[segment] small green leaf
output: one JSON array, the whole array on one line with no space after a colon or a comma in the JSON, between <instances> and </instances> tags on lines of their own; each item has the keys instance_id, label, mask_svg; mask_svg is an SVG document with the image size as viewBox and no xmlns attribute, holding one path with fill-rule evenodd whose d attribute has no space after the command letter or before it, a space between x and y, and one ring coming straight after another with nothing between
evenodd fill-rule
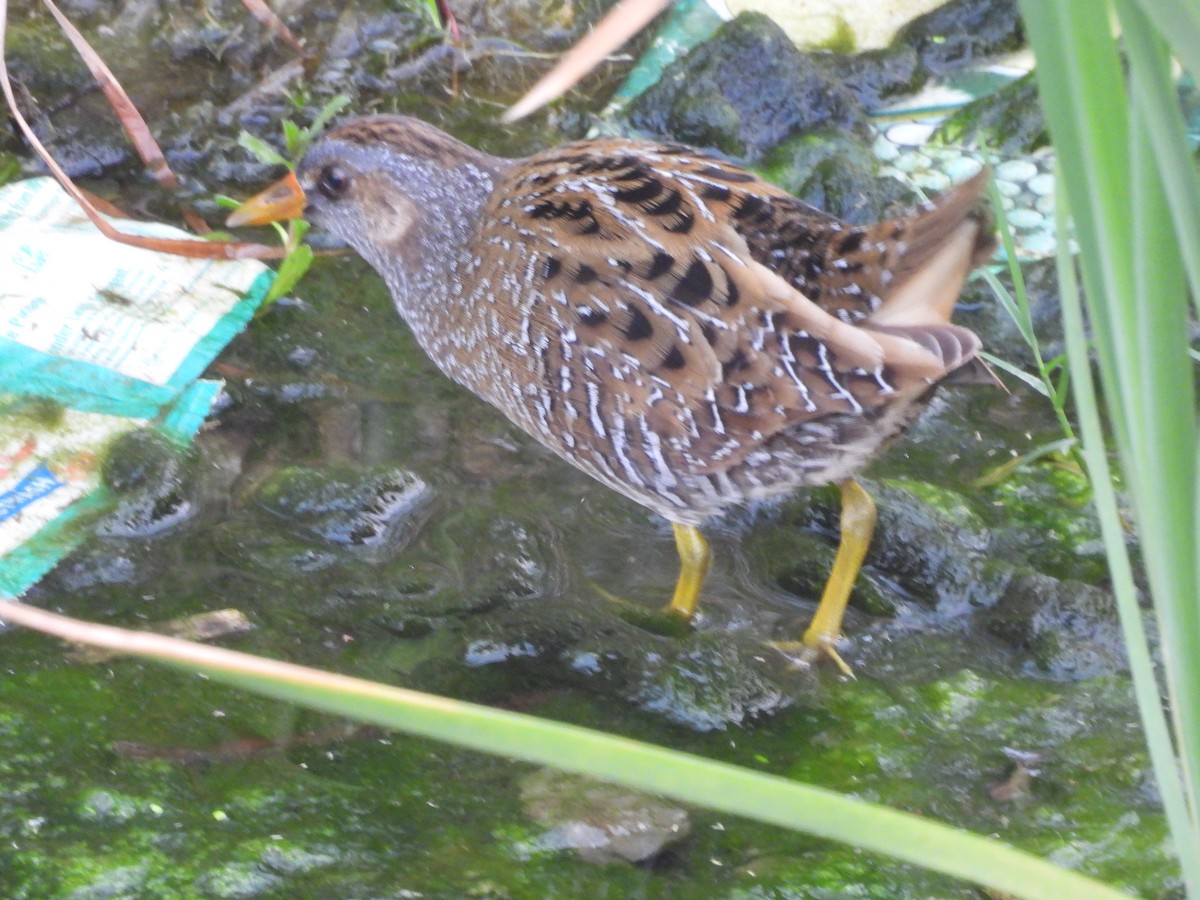
<instances>
[{"instance_id":1,"label":"small green leaf","mask_svg":"<svg viewBox=\"0 0 1200 900\"><path fill-rule=\"evenodd\" d=\"M300 245L304 237L311 228L311 224L307 221L303 219L294 219L289 221L285 245L290 252Z\"/></svg>"},{"instance_id":2,"label":"small green leaf","mask_svg":"<svg viewBox=\"0 0 1200 900\"><path fill-rule=\"evenodd\" d=\"M242 131L239 135L238 140L239 145L250 152L254 157L264 164L290 166L286 159L268 143L246 131Z\"/></svg>"},{"instance_id":3,"label":"small green leaf","mask_svg":"<svg viewBox=\"0 0 1200 900\"><path fill-rule=\"evenodd\" d=\"M328 122L352 102L351 98L344 94L338 94L325 104L315 117L312 123L305 131L310 141L324 129Z\"/></svg>"},{"instance_id":4,"label":"small green leaf","mask_svg":"<svg viewBox=\"0 0 1200 900\"><path fill-rule=\"evenodd\" d=\"M275 278L264 300L264 304L269 304L291 291L307 271L313 261L314 255L312 248L303 244L296 247L281 263Z\"/></svg>"},{"instance_id":5,"label":"small green leaf","mask_svg":"<svg viewBox=\"0 0 1200 900\"><path fill-rule=\"evenodd\" d=\"M1041 395L1049 399L1051 397L1049 388L1039 377L1029 373L1009 362L986 352L981 352L981 356L988 363L1017 378Z\"/></svg>"},{"instance_id":6,"label":"small green leaf","mask_svg":"<svg viewBox=\"0 0 1200 900\"><path fill-rule=\"evenodd\" d=\"M294 160L300 155L304 134L296 123L290 119L285 119L282 123L282 128L284 135L285 146L288 157Z\"/></svg>"}]
</instances>

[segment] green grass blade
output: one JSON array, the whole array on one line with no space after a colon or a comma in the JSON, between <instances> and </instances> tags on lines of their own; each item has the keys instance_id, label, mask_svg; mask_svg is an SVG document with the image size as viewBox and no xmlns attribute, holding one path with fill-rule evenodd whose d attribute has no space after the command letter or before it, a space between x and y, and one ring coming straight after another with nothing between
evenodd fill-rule
<instances>
[{"instance_id":1,"label":"green grass blade","mask_svg":"<svg viewBox=\"0 0 1200 900\"><path fill-rule=\"evenodd\" d=\"M1145 641L1111 486L1094 395L1082 323L1075 299L1064 296L1064 323L1070 325L1069 357L1081 424L1088 416L1085 450L1102 518L1140 708L1172 832L1178 845L1190 897L1200 897L1197 812L1197 774L1200 770L1200 708L1191 700L1200 681L1200 608L1197 604L1197 439L1193 375L1187 347L1187 297L1181 248L1200 214L1190 157L1174 106L1179 102L1167 71L1169 56L1162 39L1132 0L1115 0L1130 61L1128 94L1107 17L1091 5L1061 0L1028 1L1021 4L1038 61L1039 88L1059 160L1060 194L1070 202L1080 248L1080 260L1107 409L1132 502L1162 641L1174 735L1163 720L1157 683ZM1059 268L1065 291L1074 271L1063 261Z\"/></svg>"},{"instance_id":2,"label":"green grass blade","mask_svg":"<svg viewBox=\"0 0 1200 900\"><path fill-rule=\"evenodd\" d=\"M1151 25L1128 0L1117 0L1127 45L1147 45L1152 58L1129 72L1135 125L1131 132L1131 146L1133 215L1128 229L1133 242L1136 293L1131 300L1137 323L1135 335L1136 353L1120 360L1121 368L1115 375L1133 392L1131 458L1126 462L1143 554L1167 660L1166 677L1185 782L1194 798L1200 774L1200 707L1192 701L1200 679L1200 609L1194 565L1190 562L1195 546L1196 425L1192 367L1187 354L1188 304L1182 261L1150 135L1149 119L1155 114L1136 99L1151 92L1139 83L1170 64L1164 49L1149 46L1157 42ZM1158 103L1174 101L1174 90Z\"/></svg>"},{"instance_id":3,"label":"green grass blade","mask_svg":"<svg viewBox=\"0 0 1200 900\"><path fill-rule=\"evenodd\" d=\"M288 161L267 142L243 130L239 135L238 140L239 145L250 152L259 162L269 165L288 166Z\"/></svg>"},{"instance_id":4,"label":"green grass blade","mask_svg":"<svg viewBox=\"0 0 1200 900\"><path fill-rule=\"evenodd\" d=\"M980 356L990 365L1020 380L1031 389L1045 397L1051 399L1051 390L1041 378L1025 371L1019 367L993 354L981 351Z\"/></svg>"},{"instance_id":5,"label":"green grass blade","mask_svg":"<svg viewBox=\"0 0 1200 900\"><path fill-rule=\"evenodd\" d=\"M1200 4L1192 0L1137 0L1138 5L1162 34L1170 38L1174 52L1193 75L1200 77Z\"/></svg>"},{"instance_id":6,"label":"green grass blade","mask_svg":"<svg viewBox=\"0 0 1200 900\"><path fill-rule=\"evenodd\" d=\"M1030 900L1060 900L1067 897L1113 900L1129 896L1074 872L1053 865L1004 844L909 814L790 780L587 729L411 691L152 634L88 624L14 602L0 601L0 617L63 637L138 655L285 701L481 751L571 771L729 813L798 830L880 853Z\"/></svg>"},{"instance_id":7,"label":"green grass blade","mask_svg":"<svg viewBox=\"0 0 1200 900\"><path fill-rule=\"evenodd\" d=\"M1126 240L1113 240L1128 224L1131 214L1129 187L1129 113L1123 73L1105 8L1063 0L1022 0L1020 7L1038 63L1037 73L1039 93L1059 159L1065 162L1058 167L1059 190L1067 194L1082 252L1080 259L1090 314L1095 327L1095 348L1104 372L1113 372L1126 348L1121 344L1132 328L1128 308L1106 299L1133 296L1132 250ZM1130 430L1120 411L1129 406L1128 400L1114 408L1111 422L1119 448L1128 448ZM1119 393L1123 386L1105 381L1106 390Z\"/></svg>"},{"instance_id":8,"label":"green grass blade","mask_svg":"<svg viewBox=\"0 0 1200 900\"><path fill-rule=\"evenodd\" d=\"M1021 7L1038 62L1039 90L1058 157L1060 196L1069 201L1080 248L1079 262L1108 415L1133 507L1159 629L1174 732L1167 729L1124 547L1124 537L1108 477L1100 419L1091 390L1091 374L1077 299L1064 296L1064 323L1070 325L1069 357L1080 421L1089 418L1084 445L1102 519L1138 700L1166 810L1179 853L1190 898L1200 898L1200 827L1197 822L1200 763L1200 708L1193 699L1200 682L1200 612L1197 569L1198 475L1194 375L1189 357L1186 276L1196 283L1200 197L1168 67L1169 54L1162 37L1134 0L1114 0L1129 61L1128 89L1112 35L1108 6L1057 0L1022 0ZM1182 24L1179 34L1165 33L1180 53L1190 31ZM1064 261L1059 269L1065 290L1074 272Z\"/></svg>"},{"instance_id":9,"label":"green grass blade","mask_svg":"<svg viewBox=\"0 0 1200 900\"><path fill-rule=\"evenodd\" d=\"M1143 0L1138 3L1123 0L1117 6L1131 75L1130 86L1134 107L1150 141L1164 186L1167 201L1190 284L1196 311L1200 316L1200 180L1192 154L1180 104L1171 101L1175 96L1175 86L1171 76L1170 53L1163 40L1143 11L1151 6L1170 6L1182 16L1185 6L1197 21L1196 28L1200 30L1200 3L1153 3ZM1164 32L1176 36L1175 51L1181 55L1188 46L1200 54L1200 32L1192 32L1192 43L1188 45L1185 26L1177 24L1179 30ZM1192 66L1193 75L1200 76L1200 69Z\"/></svg>"},{"instance_id":10,"label":"green grass blade","mask_svg":"<svg viewBox=\"0 0 1200 900\"><path fill-rule=\"evenodd\" d=\"M1064 241L1060 241L1057 267L1068 365L1070 370L1083 455L1093 488L1093 497L1108 558L1111 582L1118 607L1138 707L1165 812L1177 846L1183 848L1200 846L1200 832L1190 810L1176 760L1172 737L1162 708L1154 664L1152 660L1126 542L1126 535L1112 478L1092 372L1082 306L1075 279L1075 266ZM1200 855L1184 851L1179 854L1186 883L1200 885ZM1057 231L1061 236L1070 233L1061 195L1058 202Z\"/></svg>"}]
</instances>

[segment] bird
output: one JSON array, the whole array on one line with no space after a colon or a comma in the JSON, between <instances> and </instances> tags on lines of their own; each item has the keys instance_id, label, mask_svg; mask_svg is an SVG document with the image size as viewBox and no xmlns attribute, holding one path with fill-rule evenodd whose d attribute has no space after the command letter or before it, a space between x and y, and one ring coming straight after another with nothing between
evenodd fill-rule
<instances>
[{"instance_id":1,"label":"bird","mask_svg":"<svg viewBox=\"0 0 1200 900\"><path fill-rule=\"evenodd\" d=\"M677 143L617 138L582 139L513 160L489 155L418 119L397 114L351 118L315 141L292 172L236 209L227 224L238 227L302 217L348 244L380 274L415 339L441 372L489 403L552 453L671 523L681 568L667 613L691 621L713 556L700 527L731 509L815 485L839 484L842 504L838 550L817 610L801 639L785 645L810 661L826 656L849 675L838 649L845 609L874 531L876 506L855 476L918 417L940 383L991 381L977 334L949 320L967 276L994 253L994 236L983 194L986 170L919 207L868 225L847 224L714 153Z\"/></svg>"}]
</instances>

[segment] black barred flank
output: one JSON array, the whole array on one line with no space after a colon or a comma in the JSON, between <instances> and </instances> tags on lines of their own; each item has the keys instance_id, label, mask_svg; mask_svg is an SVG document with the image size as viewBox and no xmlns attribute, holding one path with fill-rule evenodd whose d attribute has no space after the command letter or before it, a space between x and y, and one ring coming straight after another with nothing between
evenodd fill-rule
<instances>
[{"instance_id":1,"label":"black barred flank","mask_svg":"<svg viewBox=\"0 0 1200 900\"><path fill-rule=\"evenodd\" d=\"M630 319L624 330L626 337L633 341L643 340L652 337L654 332L653 325L644 313L635 306L630 308Z\"/></svg>"},{"instance_id":2,"label":"black barred flank","mask_svg":"<svg viewBox=\"0 0 1200 900\"><path fill-rule=\"evenodd\" d=\"M654 199L664 190L664 184L659 180L645 175L641 180L634 183L632 187L617 189L612 193L616 201L633 204L642 204Z\"/></svg>"},{"instance_id":3,"label":"black barred flank","mask_svg":"<svg viewBox=\"0 0 1200 900\"><path fill-rule=\"evenodd\" d=\"M730 359L726 362L722 364L722 380L729 380L731 375L735 374L744 370L750 366L743 349L738 348Z\"/></svg>"},{"instance_id":4,"label":"black barred flank","mask_svg":"<svg viewBox=\"0 0 1200 900\"><path fill-rule=\"evenodd\" d=\"M846 234L839 242L839 252L842 254L850 254L859 250L865 236L863 230L857 229Z\"/></svg>"},{"instance_id":5,"label":"black barred flank","mask_svg":"<svg viewBox=\"0 0 1200 900\"><path fill-rule=\"evenodd\" d=\"M734 213L735 217L739 219L745 219L756 215L763 211L766 204L761 198L751 195L745 195L740 203Z\"/></svg>"},{"instance_id":6,"label":"black barred flank","mask_svg":"<svg viewBox=\"0 0 1200 900\"><path fill-rule=\"evenodd\" d=\"M662 362L662 367L667 369L676 370L682 368L686 365L686 360L678 346L672 345L671 349Z\"/></svg>"},{"instance_id":7,"label":"black barred flank","mask_svg":"<svg viewBox=\"0 0 1200 900\"><path fill-rule=\"evenodd\" d=\"M646 205L646 211L652 215L666 217L677 215L683 205L683 197L679 190L672 188L667 191L667 197L655 203Z\"/></svg>"},{"instance_id":8,"label":"black barred flank","mask_svg":"<svg viewBox=\"0 0 1200 900\"><path fill-rule=\"evenodd\" d=\"M722 202L727 202L730 198L732 194L730 188L724 185L717 185L709 184L704 186L701 192L701 197L706 200L712 200Z\"/></svg>"},{"instance_id":9,"label":"black barred flank","mask_svg":"<svg viewBox=\"0 0 1200 900\"><path fill-rule=\"evenodd\" d=\"M669 232L679 234L686 234L690 232L694 226L695 222L694 216L690 209L683 209L675 220L666 222L663 227Z\"/></svg>"},{"instance_id":10,"label":"black barred flank","mask_svg":"<svg viewBox=\"0 0 1200 900\"><path fill-rule=\"evenodd\" d=\"M588 307L580 307L578 313L581 323L590 327L598 327L602 325L607 321L608 317L604 312Z\"/></svg>"},{"instance_id":11,"label":"black barred flank","mask_svg":"<svg viewBox=\"0 0 1200 900\"><path fill-rule=\"evenodd\" d=\"M740 292L734 280L731 278L727 279L724 302L727 307L731 307L736 306L740 298Z\"/></svg>"},{"instance_id":12,"label":"black barred flank","mask_svg":"<svg viewBox=\"0 0 1200 900\"><path fill-rule=\"evenodd\" d=\"M710 298L714 287L712 276L706 264L699 259L693 259L687 270L672 289L670 296L676 301L688 306L696 306Z\"/></svg>"},{"instance_id":13,"label":"black barred flank","mask_svg":"<svg viewBox=\"0 0 1200 900\"><path fill-rule=\"evenodd\" d=\"M670 254L663 251L656 251L649 267L645 275L645 278L652 281L669 272L676 262L675 258Z\"/></svg>"}]
</instances>

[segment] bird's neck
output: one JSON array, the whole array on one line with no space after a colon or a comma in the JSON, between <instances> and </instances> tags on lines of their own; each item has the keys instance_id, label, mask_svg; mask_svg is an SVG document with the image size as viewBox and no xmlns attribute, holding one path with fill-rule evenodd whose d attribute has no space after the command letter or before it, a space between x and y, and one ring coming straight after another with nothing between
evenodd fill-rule
<instances>
[{"instance_id":1,"label":"bird's neck","mask_svg":"<svg viewBox=\"0 0 1200 900\"><path fill-rule=\"evenodd\" d=\"M422 185L421 196L414 198L420 206L420 217L404 247L376 266L387 282L397 308L421 346L451 378L464 384L464 374L447 366L456 359L471 357L479 351L479 335L471 320L472 299L466 292L479 288L478 269L480 265L479 222L501 172L500 161L485 157L478 164L470 163L441 171Z\"/></svg>"},{"instance_id":2,"label":"bird's neck","mask_svg":"<svg viewBox=\"0 0 1200 900\"><path fill-rule=\"evenodd\" d=\"M448 169L431 169L427 176L409 181L420 186L412 200L417 208L417 217L402 246L372 247L376 258L369 260L386 280L401 315L413 324L452 297L457 286L455 276L471 258L480 216L492 193L499 171L490 158L481 155L478 164L471 162Z\"/></svg>"}]
</instances>

